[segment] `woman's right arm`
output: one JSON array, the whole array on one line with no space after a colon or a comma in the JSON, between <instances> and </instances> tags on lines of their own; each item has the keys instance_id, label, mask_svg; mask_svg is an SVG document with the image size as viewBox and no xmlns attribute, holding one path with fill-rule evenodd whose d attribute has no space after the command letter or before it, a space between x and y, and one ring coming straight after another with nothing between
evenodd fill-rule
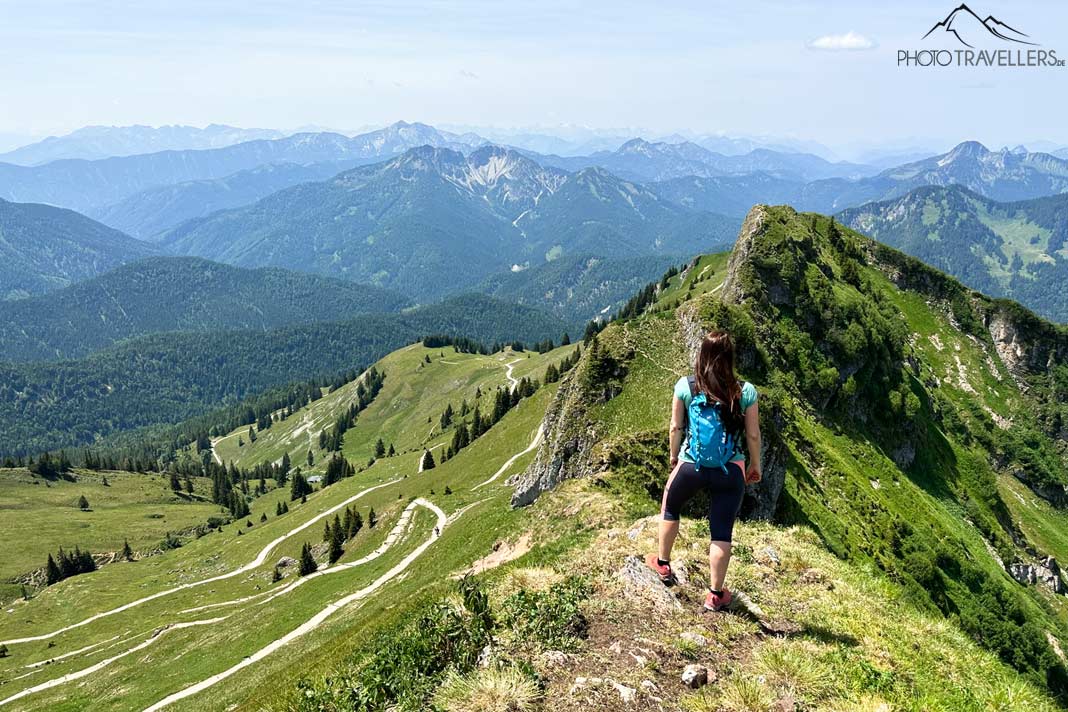
<instances>
[{"instance_id":1,"label":"woman's right arm","mask_svg":"<svg viewBox=\"0 0 1068 712\"><path fill-rule=\"evenodd\" d=\"M686 427L687 414L685 405L681 399L676 396L673 397L671 417L670 434L670 463L672 470L677 465Z\"/></svg>"}]
</instances>

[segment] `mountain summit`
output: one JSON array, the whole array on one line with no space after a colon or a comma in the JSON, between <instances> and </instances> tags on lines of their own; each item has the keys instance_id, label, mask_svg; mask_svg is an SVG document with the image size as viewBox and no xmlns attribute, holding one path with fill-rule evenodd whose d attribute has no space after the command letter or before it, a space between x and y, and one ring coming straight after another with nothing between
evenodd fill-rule
<instances>
[{"instance_id":1,"label":"mountain summit","mask_svg":"<svg viewBox=\"0 0 1068 712\"><path fill-rule=\"evenodd\" d=\"M534 266L567 254L590 253L616 257L654 254L689 255L722 243L737 223L721 216L689 210L661 199L643 187L594 167L575 173L541 165L512 149L486 145L465 154L448 148L420 146L386 162L350 170L324 182L302 184L271 195L250 206L222 212L178 226L164 237L164 244L178 254L200 256L240 266L278 266L328 274L393 288L420 299L438 296L475 285L491 274L526 264Z\"/></svg>"}]
</instances>

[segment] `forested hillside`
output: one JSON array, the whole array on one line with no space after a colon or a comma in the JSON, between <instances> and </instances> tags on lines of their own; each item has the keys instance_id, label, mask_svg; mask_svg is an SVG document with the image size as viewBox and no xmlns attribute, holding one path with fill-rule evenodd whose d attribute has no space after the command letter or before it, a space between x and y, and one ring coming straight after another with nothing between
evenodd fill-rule
<instances>
[{"instance_id":1,"label":"forested hillside","mask_svg":"<svg viewBox=\"0 0 1068 712\"><path fill-rule=\"evenodd\" d=\"M72 211L39 204L13 203L0 199L0 300L13 299L44 293L99 274L122 264L157 253L155 248Z\"/></svg>"},{"instance_id":2,"label":"forested hillside","mask_svg":"<svg viewBox=\"0 0 1068 712\"><path fill-rule=\"evenodd\" d=\"M157 334L132 339L75 360L21 364L0 363L0 454L16 454L85 444L112 433L159 423L174 423L274 386L317 376L326 377L365 366L391 351L430 334L458 334L487 344L561 339L564 323L542 312L483 296L463 296L397 315L365 315L347 321L293 326L271 330Z\"/></svg>"},{"instance_id":3,"label":"forested hillside","mask_svg":"<svg viewBox=\"0 0 1068 712\"><path fill-rule=\"evenodd\" d=\"M1068 276L1068 195L1059 195L1018 202L998 203L960 186L940 187L931 186L918 189L898 199L871 204L842 212L841 219L849 226L918 258L930 265L955 276L972 288L994 296L1010 297L1047 317L1060 322L1068 321L1068 292L1063 287Z\"/></svg>"},{"instance_id":4,"label":"forested hillside","mask_svg":"<svg viewBox=\"0 0 1068 712\"><path fill-rule=\"evenodd\" d=\"M394 312L410 304L407 298L386 290L345 281L278 269L241 269L196 258L155 257L128 264L100 276L42 296L0 303L0 360L24 361L78 358L120 340L166 331L204 332L249 329L264 331L284 326L343 320L359 314Z\"/></svg>"}]
</instances>

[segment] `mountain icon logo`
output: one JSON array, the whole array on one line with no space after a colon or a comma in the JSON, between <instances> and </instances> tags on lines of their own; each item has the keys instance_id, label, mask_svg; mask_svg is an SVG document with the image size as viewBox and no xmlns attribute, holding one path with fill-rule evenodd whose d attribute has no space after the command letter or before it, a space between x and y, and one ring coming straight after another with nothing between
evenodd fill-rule
<instances>
[{"instance_id":1,"label":"mountain icon logo","mask_svg":"<svg viewBox=\"0 0 1068 712\"><path fill-rule=\"evenodd\" d=\"M1031 41L1028 35L1008 25L992 15L983 19L964 3L954 9L942 20L937 23L923 36L923 40L940 30L953 35L960 43L970 48L974 47L973 43L979 38L991 36L1003 41L1037 46L1037 43Z\"/></svg>"}]
</instances>

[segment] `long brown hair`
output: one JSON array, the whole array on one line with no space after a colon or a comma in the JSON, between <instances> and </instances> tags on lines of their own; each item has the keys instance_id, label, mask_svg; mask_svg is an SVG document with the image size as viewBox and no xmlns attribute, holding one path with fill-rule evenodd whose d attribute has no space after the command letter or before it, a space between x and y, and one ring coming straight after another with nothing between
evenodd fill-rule
<instances>
[{"instance_id":1,"label":"long brown hair","mask_svg":"<svg viewBox=\"0 0 1068 712\"><path fill-rule=\"evenodd\" d=\"M741 386L735 373L735 347L730 334L724 331L713 331L706 335L699 348L695 364L695 393L704 393L707 399L718 401L721 405L720 412L725 431L729 434L736 436L744 430L744 415L741 409Z\"/></svg>"}]
</instances>

